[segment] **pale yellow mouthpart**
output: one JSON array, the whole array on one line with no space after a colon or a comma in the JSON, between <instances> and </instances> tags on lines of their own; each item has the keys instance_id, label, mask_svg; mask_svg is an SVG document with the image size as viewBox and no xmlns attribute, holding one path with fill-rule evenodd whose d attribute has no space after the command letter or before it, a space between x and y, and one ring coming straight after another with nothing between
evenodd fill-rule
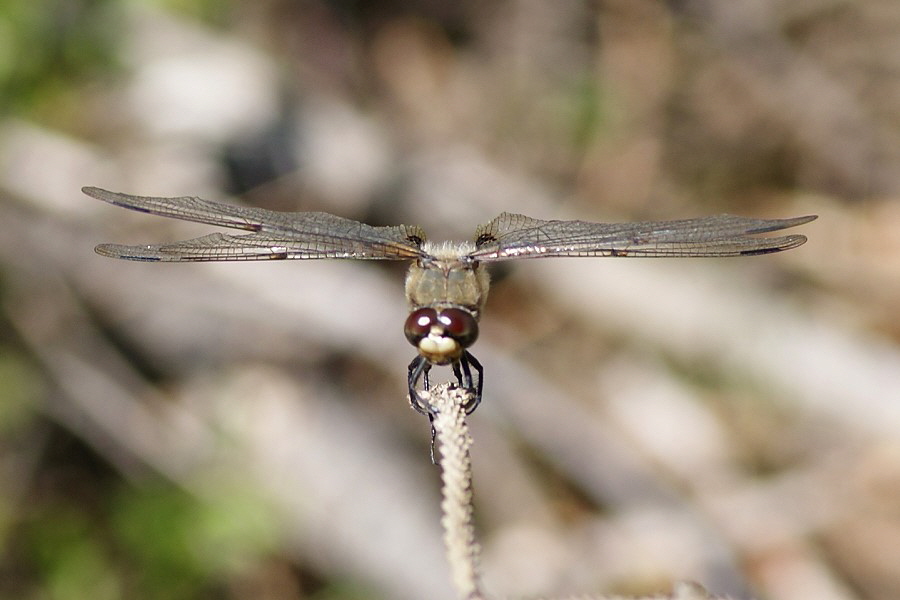
<instances>
[{"instance_id":1,"label":"pale yellow mouthpart","mask_svg":"<svg viewBox=\"0 0 900 600\"><path fill-rule=\"evenodd\" d=\"M438 364L444 364L451 361L459 356L461 348L457 341L449 337L432 333L419 341L418 346L420 353L433 363Z\"/></svg>"}]
</instances>

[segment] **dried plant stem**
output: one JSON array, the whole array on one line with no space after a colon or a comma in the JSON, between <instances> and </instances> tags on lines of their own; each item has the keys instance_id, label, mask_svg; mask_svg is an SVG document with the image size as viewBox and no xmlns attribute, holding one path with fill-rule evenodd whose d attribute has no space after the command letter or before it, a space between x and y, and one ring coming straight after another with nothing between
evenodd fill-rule
<instances>
[{"instance_id":1,"label":"dried plant stem","mask_svg":"<svg viewBox=\"0 0 900 600\"><path fill-rule=\"evenodd\" d=\"M442 472L442 525L444 529L444 539L453 583L461 600L486 600L480 586L479 565L480 547L475 538L471 464L470 449L472 442L465 419L464 403L469 399L469 392L449 384L442 384L432 389L429 396L425 397L434 411L433 421L440 458L439 462ZM723 597L711 595L697 583L683 582L676 585L672 594L638 598L601 595L580 595L570 600L578 600L728 600Z\"/></svg>"},{"instance_id":2,"label":"dried plant stem","mask_svg":"<svg viewBox=\"0 0 900 600\"><path fill-rule=\"evenodd\" d=\"M484 598L480 588L478 566L480 548L476 541L473 520L471 459L470 454L471 440L465 420L464 404L470 395L467 391L448 385L440 385L432 389L429 402L436 412L433 422L439 451L443 485L442 490L442 525L444 529L444 537L453 583L460 599L477 600Z\"/></svg>"}]
</instances>

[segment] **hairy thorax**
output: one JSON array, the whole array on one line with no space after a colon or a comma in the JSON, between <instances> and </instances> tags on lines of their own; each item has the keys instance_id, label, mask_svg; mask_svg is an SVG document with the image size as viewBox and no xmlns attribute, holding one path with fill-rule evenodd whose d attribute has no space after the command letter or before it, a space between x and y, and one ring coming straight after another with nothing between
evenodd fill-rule
<instances>
[{"instance_id":1,"label":"hairy thorax","mask_svg":"<svg viewBox=\"0 0 900 600\"><path fill-rule=\"evenodd\" d=\"M471 242L450 242L436 243L426 242L423 250L433 258L418 261L410 266L406 280L406 293L411 309L423 307L462 307L472 312L473 316L477 319L486 300L489 286L489 277L487 271L477 262L467 256L475 249Z\"/></svg>"}]
</instances>

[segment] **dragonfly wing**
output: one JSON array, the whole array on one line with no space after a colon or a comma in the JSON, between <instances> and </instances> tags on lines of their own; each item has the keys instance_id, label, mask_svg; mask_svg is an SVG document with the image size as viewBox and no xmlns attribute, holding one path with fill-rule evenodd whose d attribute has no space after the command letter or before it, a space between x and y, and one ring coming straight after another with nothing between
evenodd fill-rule
<instances>
[{"instance_id":1,"label":"dragonfly wing","mask_svg":"<svg viewBox=\"0 0 900 600\"><path fill-rule=\"evenodd\" d=\"M206 200L196 197L174 197L170 198L137 196L109 191L94 187L83 187L82 192L91 197L119 206L133 210L166 217L226 227L256 231L260 230L271 217L269 213L278 214L263 209L244 207Z\"/></svg>"},{"instance_id":2,"label":"dragonfly wing","mask_svg":"<svg viewBox=\"0 0 900 600\"><path fill-rule=\"evenodd\" d=\"M133 260L158 261L205 261L340 258L398 260L424 257L421 246L426 236L420 227L404 225L377 227L323 212L279 212L215 202L193 197L164 198L135 196L88 187L82 190L92 197L134 210L178 219L253 231L246 235L214 234L186 241L144 246L100 245L95 250L102 255Z\"/></svg>"},{"instance_id":3,"label":"dragonfly wing","mask_svg":"<svg viewBox=\"0 0 900 600\"><path fill-rule=\"evenodd\" d=\"M814 220L815 215L785 219L761 219L724 215L685 220L619 223L597 223L581 221L540 220L512 213L504 213L476 230L476 249L470 256L475 259L488 262L519 258L575 256L711 257L737 256L770 253L797 247L806 241L806 237L798 234L776 237L754 237L754 235L793 227Z\"/></svg>"}]
</instances>

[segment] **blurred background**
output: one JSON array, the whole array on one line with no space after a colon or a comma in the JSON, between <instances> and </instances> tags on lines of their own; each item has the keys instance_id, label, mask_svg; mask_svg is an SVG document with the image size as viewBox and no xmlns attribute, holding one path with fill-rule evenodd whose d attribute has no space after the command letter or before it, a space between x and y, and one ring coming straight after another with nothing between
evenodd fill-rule
<instances>
[{"instance_id":1,"label":"blurred background","mask_svg":"<svg viewBox=\"0 0 900 600\"><path fill-rule=\"evenodd\" d=\"M595 592L654 593L686 578L737 598L847 600L900 598L900 5L894 0L469 1L211 0L4 0L0 13L0 599L452 599L440 538L438 471L429 461L428 425L405 398L406 366L415 354L403 337L403 265L326 261L237 264L143 264L105 259L92 253L97 242L151 243L209 233L210 228L120 210L80 194L84 184L140 195L195 195L280 210L322 210L375 224L420 223L433 239L466 238L501 211L602 221L683 218L727 212L760 217L821 216L801 230L811 241L791 252L739 260L523 260L497 270L475 354L485 367L484 404L473 416L476 507L486 590L503 598Z\"/></svg>"}]
</instances>

